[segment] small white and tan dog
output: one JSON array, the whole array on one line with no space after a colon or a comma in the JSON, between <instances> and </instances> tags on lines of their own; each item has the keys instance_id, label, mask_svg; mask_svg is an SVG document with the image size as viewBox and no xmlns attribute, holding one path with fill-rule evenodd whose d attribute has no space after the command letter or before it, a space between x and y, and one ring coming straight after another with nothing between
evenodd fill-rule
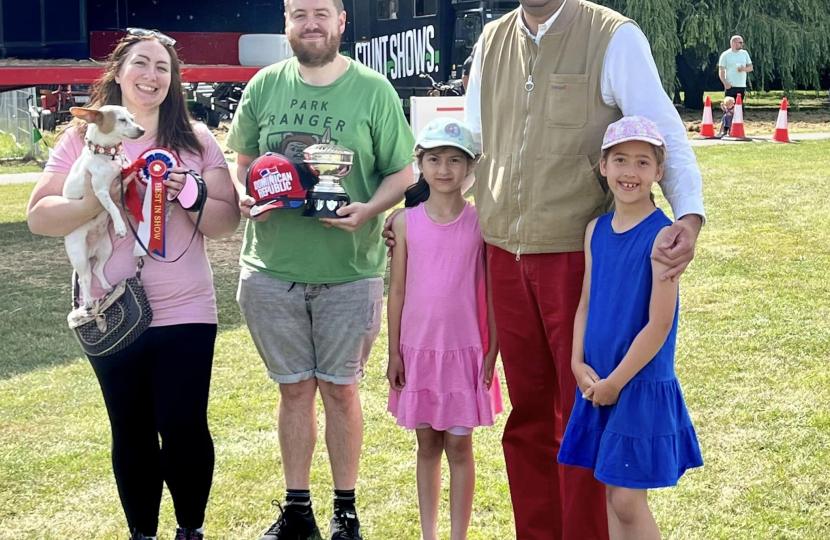
<instances>
[{"instance_id":1,"label":"small white and tan dog","mask_svg":"<svg viewBox=\"0 0 830 540\"><path fill-rule=\"evenodd\" d=\"M90 293L93 274L97 277L103 288L109 291L113 289L104 276L104 267L112 253L112 244L108 232L109 218L113 221L115 233L120 237L125 237L127 232L126 226L118 207L112 199L110 189L114 182L121 181L121 171L124 164L120 158L122 151L121 142L127 139L137 139L145 133L144 128L134 122L133 116L125 107L109 105L96 109L74 107L69 110L74 116L86 121L88 125L85 138L86 147L72 166L63 188L63 196L69 199L82 199L87 174L91 175L92 190L104 209L100 214L65 237L65 249L72 265L78 275L80 290L86 307L91 307L95 300ZM94 256L96 261L93 267L90 260Z\"/></svg>"}]
</instances>

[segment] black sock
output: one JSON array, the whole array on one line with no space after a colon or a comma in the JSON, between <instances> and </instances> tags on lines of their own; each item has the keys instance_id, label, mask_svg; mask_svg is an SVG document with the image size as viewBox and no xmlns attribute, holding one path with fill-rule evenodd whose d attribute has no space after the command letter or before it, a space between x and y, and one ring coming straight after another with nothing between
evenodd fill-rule
<instances>
[{"instance_id":1,"label":"black sock","mask_svg":"<svg viewBox=\"0 0 830 540\"><path fill-rule=\"evenodd\" d=\"M310 490L286 489L286 505L294 505L302 507L306 507L310 509L311 505L311 501Z\"/></svg>"},{"instance_id":2,"label":"black sock","mask_svg":"<svg viewBox=\"0 0 830 540\"><path fill-rule=\"evenodd\" d=\"M355 503L356 501L355 490L340 490L334 489L334 508L356 513Z\"/></svg>"}]
</instances>

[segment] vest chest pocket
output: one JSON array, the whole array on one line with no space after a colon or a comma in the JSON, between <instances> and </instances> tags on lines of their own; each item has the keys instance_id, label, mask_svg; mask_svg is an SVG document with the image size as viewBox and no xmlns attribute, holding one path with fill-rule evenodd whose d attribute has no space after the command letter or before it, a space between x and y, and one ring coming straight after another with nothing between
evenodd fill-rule
<instances>
[{"instance_id":1,"label":"vest chest pocket","mask_svg":"<svg viewBox=\"0 0 830 540\"><path fill-rule=\"evenodd\" d=\"M547 127L566 128L582 128L587 124L589 75L559 74L550 74L546 94L545 118Z\"/></svg>"}]
</instances>

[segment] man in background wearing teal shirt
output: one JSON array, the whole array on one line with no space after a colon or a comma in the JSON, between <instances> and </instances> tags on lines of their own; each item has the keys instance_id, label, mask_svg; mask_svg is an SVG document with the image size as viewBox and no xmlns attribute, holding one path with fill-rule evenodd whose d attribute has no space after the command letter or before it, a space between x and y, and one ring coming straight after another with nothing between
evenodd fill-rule
<instances>
[{"instance_id":1,"label":"man in background wearing teal shirt","mask_svg":"<svg viewBox=\"0 0 830 540\"><path fill-rule=\"evenodd\" d=\"M335 486L334 513L330 526L331 540L361 540L360 527L355 508L355 488L363 435L363 419L357 384L381 325L386 258L381 236L383 214L402 199L405 189L414 183L411 165L414 140L395 90L384 76L337 53L347 17L341 0L288 0L285 7L286 33L296 57L260 70L245 88L228 137L228 147L238 152L237 181L241 210L248 220L240 260L242 268L237 298L255 344L271 378L279 384L281 395L278 432L287 492L284 511L260 540L315 540L321 538L314 519L309 492L310 471L317 435L315 406L318 387L326 412L326 441ZM342 183L352 203L338 210L341 219L319 219L302 216L302 209L270 211L252 220L249 213L254 200L245 193L245 177L252 160L268 151L283 154L302 170L303 148L318 143L339 144L355 152L353 167Z\"/></svg>"},{"instance_id":2,"label":"man in background wearing teal shirt","mask_svg":"<svg viewBox=\"0 0 830 540\"><path fill-rule=\"evenodd\" d=\"M719 77L724 86L726 97L732 97L736 99L739 94L743 100L745 100L745 95L747 74L754 70L751 59L748 52L744 48L743 37L736 35L731 38L731 48L722 53L718 63Z\"/></svg>"}]
</instances>

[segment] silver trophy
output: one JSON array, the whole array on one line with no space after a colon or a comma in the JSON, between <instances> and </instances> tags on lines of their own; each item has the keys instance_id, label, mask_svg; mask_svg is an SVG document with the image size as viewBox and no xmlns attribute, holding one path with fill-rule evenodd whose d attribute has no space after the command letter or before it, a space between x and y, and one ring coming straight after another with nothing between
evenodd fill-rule
<instances>
[{"instance_id":1,"label":"silver trophy","mask_svg":"<svg viewBox=\"0 0 830 540\"><path fill-rule=\"evenodd\" d=\"M349 173L353 164L354 152L342 146L330 144L317 144L307 147L304 151L304 162L312 173L319 178L319 182L308 190L306 198L306 205L302 215L309 217L324 218L341 218L336 214L336 210L349 204L350 198L339 182Z\"/></svg>"}]
</instances>

